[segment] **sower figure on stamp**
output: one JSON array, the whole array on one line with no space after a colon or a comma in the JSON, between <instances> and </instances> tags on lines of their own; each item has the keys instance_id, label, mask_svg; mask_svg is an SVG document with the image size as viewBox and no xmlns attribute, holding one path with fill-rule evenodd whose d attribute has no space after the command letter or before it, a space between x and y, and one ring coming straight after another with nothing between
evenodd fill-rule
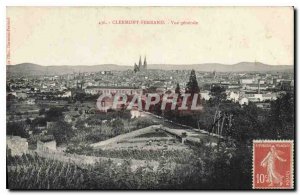
<instances>
[{"instance_id":1,"label":"sower figure on stamp","mask_svg":"<svg viewBox=\"0 0 300 195\"><path fill-rule=\"evenodd\" d=\"M281 158L278 154L279 153L283 153L282 151L276 150L275 146L273 145L272 145L270 150L264 159L262 161L260 166L267 167L267 173L268 177L267 182L271 183L269 185L269 186L273 186L274 184L278 184L281 186L282 186L283 176L278 173L276 169L275 164L276 160L278 160L282 162L286 162L286 159Z\"/></svg>"}]
</instances>

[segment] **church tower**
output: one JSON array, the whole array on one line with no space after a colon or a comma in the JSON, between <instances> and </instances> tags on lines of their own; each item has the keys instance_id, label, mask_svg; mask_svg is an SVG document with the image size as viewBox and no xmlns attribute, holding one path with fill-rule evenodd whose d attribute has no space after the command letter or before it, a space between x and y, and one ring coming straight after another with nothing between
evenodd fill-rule
<instances>
[{"instance_id":1,"label":"church tower","mask_svg":"<svg viewBox=\"0 0 300 195\"><path fill-rule=\"evenodd\" d=\"M147 70L147 63L146 56L144 57L144 61L142 64L142 60L140 55L138 66L135 62L134 67L134 72L137 72Z\"/></svg>"},{"instance_id":2,"label":"church tower","mask_svg":"<svg viewBox=\"0 0 300 195\"><path fill-rule=\"evenodd\" d=\"M139 65L138 63L139 70L142 70L142 66L141 55L139 59Z\"/></svg>"}]
</instances>

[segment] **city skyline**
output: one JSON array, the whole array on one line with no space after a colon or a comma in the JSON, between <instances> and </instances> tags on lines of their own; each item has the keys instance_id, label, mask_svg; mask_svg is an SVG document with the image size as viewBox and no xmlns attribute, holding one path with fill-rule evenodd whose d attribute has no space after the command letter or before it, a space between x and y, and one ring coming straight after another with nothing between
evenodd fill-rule
<instances>
[{"instance_id":1,"label":"city skyline","mask_svg":"<svg viewBox=\"0 0 300 195\"><path fill-rule=\"evenodd\" d=\"M96 64L66 64L48 65L40 64L29 62L23 62L15 64L7 64L7 66L13 66L23 64L33 64L41 66L92 66L111 65L122 66L126 66L130 67L134 66L135 61L133 61L133 64L118 64L114 63ZM246 61L242 61L237 63L229 64L219 63L211 62L197 63L187 64L181 63L183 64L178 64L164 63L166 65L177 65L181 66L194 65L214 64L216 64L228 66L233 66L242 63L257 63L266 65L271 66L294 66L294 64L280 64L276 65L272 64L266 64L262 62L258 61L252 61L254 62ZM162 63L150 63L147 65L159 65L164 64Z\"/></svg>"}]
</instances>

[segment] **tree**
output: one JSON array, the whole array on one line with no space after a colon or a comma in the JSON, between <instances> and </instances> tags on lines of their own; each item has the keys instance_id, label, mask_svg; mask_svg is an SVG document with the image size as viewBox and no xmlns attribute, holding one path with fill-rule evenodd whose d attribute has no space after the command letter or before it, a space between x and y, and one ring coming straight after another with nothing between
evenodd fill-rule
<instances>
[{"instance_id":1,"label":"tree","mask_svg":"<svg viewBox=\"0 0 300 195\"><path fill-rule=\"evenodd\" d=\"M10 122L8 123L7 124L7 135L19 136L25 138L29 137L28 136L28 132L27 134L26 127L27 127L26 123L22 122Z\"/></svg>"},{"instance_id":2,"label":"tree","mask_svg":"<svg viewBox=\"0 0 300 195\"><path fill-rule=\"evenodd\" d=\"M54 107L50 108L46 113L45 112L46 116L45 118L48 120L46 121L56 121L60 119L58 118L61 118L63 114L62 113L64 109L59 107Z\"/></svg>"},{"instance_id":3,"label":"tree","mask_svg":"<svg viewBox=\"0 0 300 195\"><path fill-rule=\"evenodd\" d=\"M210 93L212 97L212 102L216 104L217 105L218 105L222 102L226 100L227 96L225 92L225 88L222 87L218 85L214 86L211 87L211 91Z\"/></svg>"},{"instance_id":4,"label":"tree","mask_svg":"<svg viewBox=\"0 0 300 195\"><path fill-rule=\"evenodd\" d=\"M32 122L28 117L25 121L26 125L31 125L32 123Z\"/></svg>"},{"instance_id":5,"label":"tree","mask_svg":"<svg viewBox=\"0 0 300 195\"><path fill-rule=\"evenodd\" d=\"M38 117L34 119L31 124L32 128L35 128L37 126L46 126L46 122L47 123L46 119L41 117L41 118Z\"/></svg>"},{"instance_id":6,"label":"tree","mask_svg":"<svg viewBox=\"0 0 300 195\"><path fill-rule=\"evenodd\" d=\"M270 126L271 130L275 131L278 137L283 138L289 138L289 139L293 138L294 130L294 99L292 94L290 93L289 93L281 95L277 100L271 102L271 105L270 116L268 120L269 128Z\"/></svg>"},{"instance_id":7,"label":"tree","mask_svg":"<svg viewBox=\"0 0 300 195\"><path fill-rule=\"evenodd\" d=\"M41 115L45 114L46 110L45 112L45 108L41 108L39 111L39 115Z\"/></svg>"},{"instance_id":8,"label":"tree","mask_svg":"<svg viewBox=\"0 0 300 195\"><path fill-rule=\"evenodd\" d=\"M68 142L74 135L75 134L73 130L69 124L62 120L60 120L54 124L49 130L48 128L48 134L52 134L53 135L55 140L58 143L56 144L60 144Z\"/></svg>"},{"instance_id":9,"label":"tree","mask_svg":"<svg viewBox=\"0 0 300 195\"><path fill-rule=\"evenodd\" d=\"M74 97L73 95L74 100L79 101L82 103L86 96L86 95L83 91L77 90L75 93Z\"/></svg>"},{"instance_id":10,"label":"tree","mask_svg":"<svg viewBox=\"0 0 300 195\"><path fill-rule=\"evenodd\" d=\"M112 132L114 136L119 135L124 129L124 124L122 120L123 119L118 119L114 120L111 124L112 129L113 128Z\"/></svg>"},{"instance_id":11,"label":"tree","mask_svg":"<svg viewBox=\"0 0 300 195\"><path fill-rule=\"evenodd\" d=\"M229 133L228 131L226 134L233 137L233 138L241 143L245 143L252 139L261 138L265 138L264 125L259 119L259 116L263 111L257 107L254 103L249 103L249 105L243 107L243 108L232 110L231 113L233 114L232 121L232 126Z\"/></svg>"},{"instance_id":12,"label":"tree","mask_svg":"<svg viewBox=\"0 0 300 195\"><path fill-rule=\"evenodd\" d=\"M139 68L135 62L134 69L134 71L135 73L139 71Z\"/></svg>"},{"instance_id":13,"label":"tree","mask_svg":"<svg viewBox=\"0 0 300 195\"><path fill-rule=\"evenodd\" d=\"M192 70L190 75L189 80L186 86L186 93L189 93L193 95L193 94L198 93L200 92L200 88L199 88L195 72L195 70Z\"/></svg>"},{"instance_id":14,"label":"tree","mask_svg":"<svg viewBox=\"0 0 300 195\"><path fill-rule=\"evenodd\" d=\"M8 83L6 86L6 92L10 92L11 90L10 85Z\"/></svg>"},{"instance_id":15,"label":"tree","mask_svg":"<svg viewBox=\"0 0 300 195\"><path fill-rule=\"evenodd\" d=\"M175 89L175 94L178 94L178 97L182 96L181 95L181 93L179 83L177 83L177 85Z\"/></svg>"}]
</instances>

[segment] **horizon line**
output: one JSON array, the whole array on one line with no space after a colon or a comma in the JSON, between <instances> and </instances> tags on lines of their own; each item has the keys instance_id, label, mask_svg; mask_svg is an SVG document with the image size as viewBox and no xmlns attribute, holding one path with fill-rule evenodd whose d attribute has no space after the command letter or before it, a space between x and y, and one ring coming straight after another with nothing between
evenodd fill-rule
<instances>
[{"instance_id":1,"label":"horizon line","mask_svg":"<svg viewBox=\"0 0 300 195\"><path fill-rule=\"evenodd\" d=\"M163 65L161 64L168 65L180 66L197 65L210 64L214 64L230 66L236 65L242 63L257 63L269 66L295 66L291 64L281 64L277 65L271 64L267 64L260 62L256 61L254 62L246 61L242 61L232 64L226 64L215 62L198 63L186 64L171 64L163 63L147 64L148 66L151 65ZM123 65L111 63L97 64L89 64L91 65L85 64L79 64L73 65L69 64L59 65L43 65L35 63L27 62L22 62L24 63L10 64L6 64L6 66L13 66L26 64L30 64L35 65L47 67L45 66L94 66L109 65L122 66L126 66L130 67L135 65Z\"/></svg>"}]
</instances>

